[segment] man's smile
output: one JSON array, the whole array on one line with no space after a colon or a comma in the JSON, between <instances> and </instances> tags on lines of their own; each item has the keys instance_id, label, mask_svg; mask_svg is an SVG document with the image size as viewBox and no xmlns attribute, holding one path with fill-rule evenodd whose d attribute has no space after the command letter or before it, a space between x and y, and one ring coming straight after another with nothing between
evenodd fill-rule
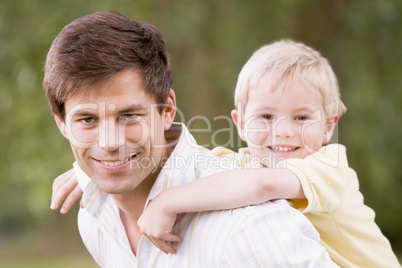
<instances>
[{"instance_id":1,"label":"man's smile","mask_svg":"<svg viewBox=\"0 0 402 268\"><path fill-rule=\"evenodd\" d=\"M107 160L93 159L98 162L99 162L104 165L107 166L113 167L122 165L128 162L132 159L136 157L139 153L134 153L136 154L133 154L129 157L124 158L117 160Z\"/></svg>"}]
</instances>

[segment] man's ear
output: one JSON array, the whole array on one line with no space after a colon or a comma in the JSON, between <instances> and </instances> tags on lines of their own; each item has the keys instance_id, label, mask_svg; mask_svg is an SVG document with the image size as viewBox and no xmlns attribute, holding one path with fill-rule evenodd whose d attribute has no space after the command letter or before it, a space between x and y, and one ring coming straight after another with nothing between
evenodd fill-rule
<instances>
[{"instance_id":1,"label":"man's ear","mask_svg":"<svg viewBox=\"0 0 402 268\"><path fill-rule=\"evenodd\" d=\"M339 121L339 116L337 115L332 117L328 119L327 118L327 122L325 134L324 138L323 143L324 144L328 143L331 139L333 135L334 130L338 121Z\"/></svg>"},{"instance_id":2,"label":"man's ear","mask_svg":"<svg viewBox=\"0 0 402 268\"><path fill-rule=\"evenodd\" d=\"M55 120L58 127L62 135L67 139L68 139L67 134L67 127L65 122L64 119L63 119L59 116L58 115L54 115Z\"/></svg>"},{"instance_id":3,"label":"man's ear","mask_svg":"<svg viewBox=\"0 0 402 268\"><path fill-rule=\"evenodd\" d=\"M170 88L169 94L166 101L163 113L164 121L164 130L168 130L171 126L174 120L174 119L176 112L176 100L175 93L172 88L171 90Z\"/></svg>"},{"instance_id":4,"label":"man's ear","mask_svg":"<svg viewBox=\"0 0 402 268\"><path fill-rule=\"evenodd\" d=\"M237 109L233 109L235 110L232 110L231 115L233 121L236 126L238 133L240 137L243 141L246 141L244 137L244 123L242 119L242 116Z\"/></svg>"}]
</instances>

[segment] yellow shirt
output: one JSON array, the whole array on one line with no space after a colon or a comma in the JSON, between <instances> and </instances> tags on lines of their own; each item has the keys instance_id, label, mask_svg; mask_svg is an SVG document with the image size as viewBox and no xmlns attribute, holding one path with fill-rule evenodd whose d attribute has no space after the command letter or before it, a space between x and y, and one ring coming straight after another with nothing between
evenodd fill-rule
<instances>
[{"instance_id":1,"label":"yellow shirt","mask_svg":"<svg viewBox=\"0 0 402 268\"><path fill-rule=\"evenodd\" d=\"M328 252L333 260L342 267L401 267L394 253L388 240L382 233L374 220L375 214L373 210L364 204L363 196L359 190L359 183L355 171L348 166L345 146L338 144L331 144L324 147L319 151L303 159L287 159L285 167L295 173L300 180L306 199L300 200L290 200L292 206L304 213L307 218L311 221L322 237L320 243L327 248ZM238 155L224 148L217 148L211 151L216 155L229 157L242 167L249 165L253 158L247 148L240 149ZM251 166L255 167L255 163Z\"/></svg>"}]
</instances>

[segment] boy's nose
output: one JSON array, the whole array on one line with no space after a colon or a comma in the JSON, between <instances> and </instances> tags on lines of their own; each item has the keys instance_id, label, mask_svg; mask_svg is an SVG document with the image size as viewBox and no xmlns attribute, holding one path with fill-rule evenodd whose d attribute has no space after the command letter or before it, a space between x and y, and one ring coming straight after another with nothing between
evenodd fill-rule
<instances>
[{"instance_id":1,"label":"boy's nose","mask_svg":"<svg viewBox=\"0 0 402 268\"><path fill-rule=\"evenodd\" d=\"M294 135L294 131L292 125L292 119L285 116L282 116L275 120L275 124L273 127L273 132L274 132L276 137L291 137Z\"/></svg>"}]
</instances>

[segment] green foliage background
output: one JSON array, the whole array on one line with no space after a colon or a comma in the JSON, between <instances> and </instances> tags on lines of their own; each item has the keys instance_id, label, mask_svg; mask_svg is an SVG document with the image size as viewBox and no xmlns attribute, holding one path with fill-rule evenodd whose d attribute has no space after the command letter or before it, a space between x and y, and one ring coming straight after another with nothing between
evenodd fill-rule
<instances>
[{"instance_id":1,"label":"green foliage background","mask_svg":"<svg viewBox=\"0 0 402 268\"><path fill-rule=\"evenodd\" d=\"M53 178L71 167L73 159L68 143L59 133L50 113L41 84L43 63L49 46L62 27L78 17L98 11L117 10L134 19L150 21L164 32L172 59L178 106L184 117L177 118L191 124L190 128L208 129L203 120L190 121L192 117L203 115L211 121L211 129L203 133L195 133L199 143L209 146L220 145L236 149L242 145L237 138L237 133L228 131L233 126L222 115L229 116L233 105L233 93L238 73L253 51L264 44L288 37L303 42L318 50L330 61L339 79L342 98L349 109L339 124L337 141L347 146L350 164L358 173L365 202L377 212L376 221L390 241L399 256L402 252L402 204L399 199L402 195L402 171L400 167L402 144L402 89L402 2L397 0L221 0L104 0L98 1L62 0L0 0L0 183L0 261L0 265L5 264L15 267L17 262L21 263L19 256L30 256L38 262L40 267L62 266L55 258L63 258L64 267L77 267L90 259L81 243L75 224L77 206L65 217L49 210ZM227 131L212 133L223 128Z\"/></svg>"}]
</instances>

